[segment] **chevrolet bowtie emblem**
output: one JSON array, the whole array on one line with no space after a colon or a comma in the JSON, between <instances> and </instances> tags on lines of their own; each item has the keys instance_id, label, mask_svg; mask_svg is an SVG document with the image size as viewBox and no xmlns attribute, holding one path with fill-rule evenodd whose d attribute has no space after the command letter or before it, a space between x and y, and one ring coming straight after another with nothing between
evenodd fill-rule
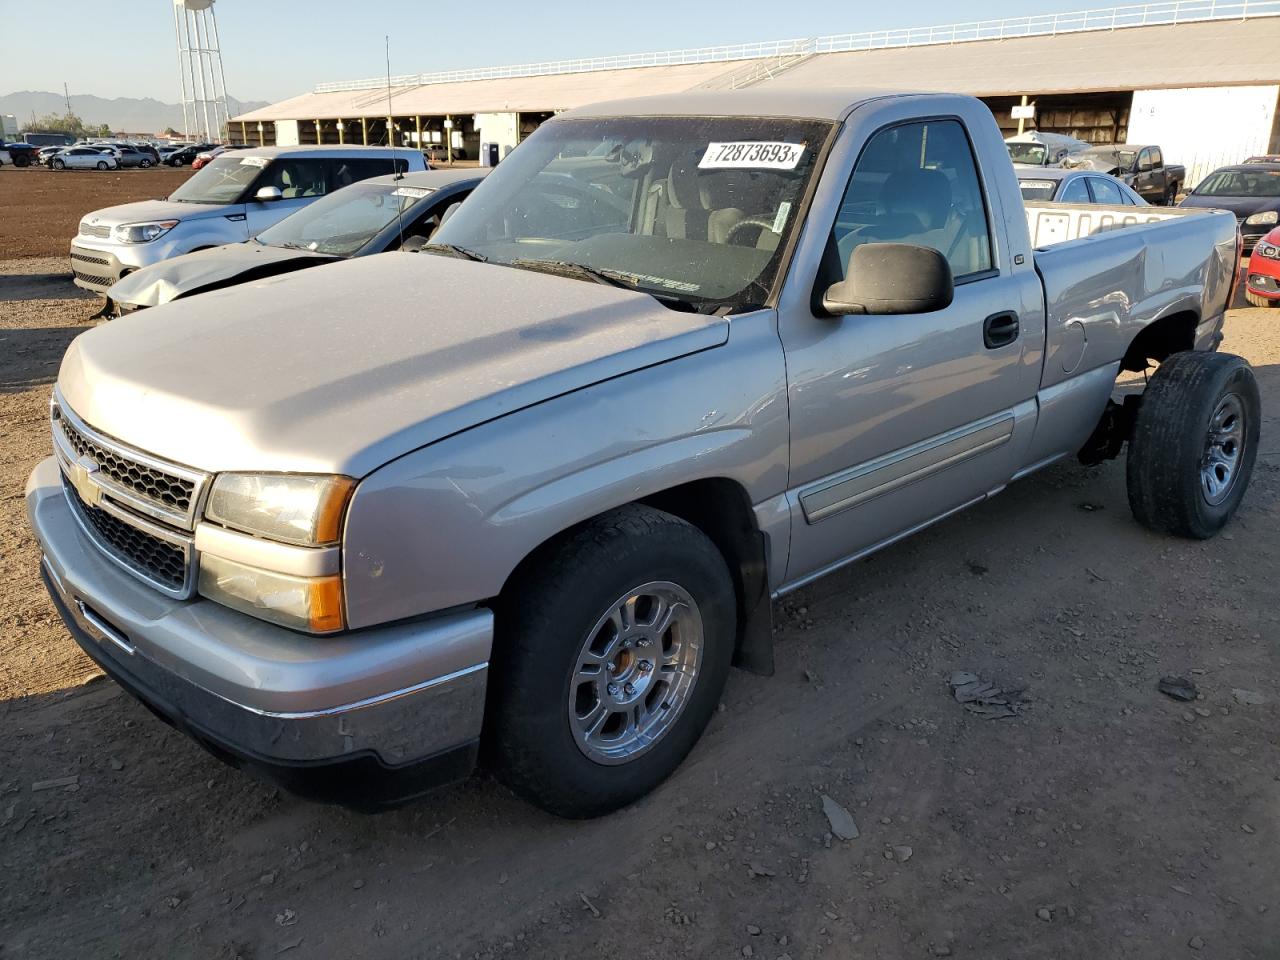
<instances>
[{"instance_id":1,"label":"chevrolet bowtie emblem","mask_svg":"<svg viewBox=\"0 0 1280 960\"><path fill-rule=\"evenodd\" d=\"M86 455L80 457L72 465L70 480L80 497L83 503L90 507L99 507L103 491L93 478L100 468L98 463Z\"/></svg>"}]
</instances>

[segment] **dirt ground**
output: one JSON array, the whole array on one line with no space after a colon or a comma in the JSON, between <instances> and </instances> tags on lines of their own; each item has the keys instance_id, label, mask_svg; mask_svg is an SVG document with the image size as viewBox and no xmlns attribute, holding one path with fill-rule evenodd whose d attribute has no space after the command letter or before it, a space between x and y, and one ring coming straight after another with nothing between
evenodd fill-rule
<instances>
[{"instance_id":1,"label":"dirt ground","mask_svg":"<svg viewBox=\"0 0 1280 960\"><path fill-rule=\"evenodd\" d=\"M46 406L60 355L97 306L71 287L63 259L0 260L0 718L6 741L0 776L0 957L385 958L895 958L1273 960L1280 955L1280 655L1275 583L1280 545L1280 315L1255 309L1230 314L1226 347L1255 363L1265 397L1262 448L1249 497L1226 534L1207 544L1159 538L1131 522L1121 462L1088 469L1068 463L1013 486L1000 497L804 590L776 607L778 675L767 679L734 671L720 712L684 767L651 797L611 817L584 823L559 822L521 803L483 774L401 811L372 818L299 800L222 765L102 678L63 630L37 578L38 553L26 528L21 490L30 468L49 452ZM1029 698L1018 717L990 721L967 712L950 696L948 677L967 669ZM851 812L861 836L834 840L821 804L825 794ZM1204 699L1178 704L1155 689L1166 673L1191 678Z\"/></svg>"},{"instance_id":2,"label":"dirt ground","mask_svg":"<svg viewBox=\"0 0 1280 960\"><path fill-rule=\"evenodd\" d=\"M16 168L7 164L0 168L0 258L18 258L66 256L71 238L76 234L80 218L88 212L107 206L147 199L164 198L191 176L190 167L174 168L163 166L147 169L134 168L116 171L76 170L53 171L43 167Z\"/></svg>"}]
</instances>

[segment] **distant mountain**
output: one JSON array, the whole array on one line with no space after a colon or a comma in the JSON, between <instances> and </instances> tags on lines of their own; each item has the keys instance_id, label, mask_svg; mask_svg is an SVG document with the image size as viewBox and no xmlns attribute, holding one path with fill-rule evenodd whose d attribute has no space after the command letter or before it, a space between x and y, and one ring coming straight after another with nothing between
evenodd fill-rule
<instances>
[{"instance_id":1,"label":"distant mountain","mask_svg":"<svg viewBox=\"0 0 1280 960\"><path fill-rule=\"evenodd\" d=\"M87 124L108 124L113 130L134 133L158 132L170 127L182 132L183 116L181 104L166 103L150 98L124 98L106 99L91 95L71 95L71 109ZM52 113L63 114L67 104L61 94L43 91L22 91L0 96L0 114L13 114L21 130L30 123L33 112L38 117ZM231 117L268 105L266 101L242 101L228 96Z\"/></svg>"}]
</instances>

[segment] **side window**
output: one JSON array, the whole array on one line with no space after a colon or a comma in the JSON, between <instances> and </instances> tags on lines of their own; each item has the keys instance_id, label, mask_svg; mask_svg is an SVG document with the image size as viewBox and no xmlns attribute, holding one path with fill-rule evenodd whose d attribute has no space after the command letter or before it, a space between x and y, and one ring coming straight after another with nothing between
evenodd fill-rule
<instances>
[{"instance_id":1,"label":"side window","mask_svg":"<svg viewBox=\"0 0 1280 960\"><path fill-rule=\"evenodd\" d=\"M972 149L962 125L953 119L893 126L874 135L859 158L843 198L831 239L838 258L838 278L843 279L852 249L866 242L899 242L931 247L946 256L957 280L992 269L993 262L988 221L981 187Z\"/></svg>"},{"instance_id":2,"label":"side window","mask_svg":"<svg viewBox=\"0 0 1280 960\"><path fill-rule=\"evenodd\" d=\"M1154 147L1150 151L1150 160L1153 166L1158 167L1163 165L1162 154L1161 149Z\"/></svg>"},{"instance_id":3,"label":"side window","mask_svg":"<svg viewBox=\"0 0 1280 960\"><path fill-rule=\"evenodd\" d=\"M283 198L287 199L322 196L327 192L325 166L323 161L316 159L293 159L288 158L274 161L268 169L265 181L258 186L277 186L281 191Z\"/></svg>"},{"instance_id":4,"label":"side window","mask_svg":"<svg viewBox=\"0 0 1280 960\"><path fill-rule=\"evenodd\" d=\"M1152 155L1149 148L1144 148L1140 153L1138 158L1137 167L1139 171L1149 170L1152 162Z\"/></svg>"},{"instance_id":5,"label":"side window","mask_svg":"<svg viewBox=\"0 0 1280 960\"><path fill-rule=\"evenodd\" d=\"M1092 203L1085 177L1078 177L1070 181L1063 189L1059 201L1066 203Z\"/></svg>"},{"instance_id":6,"label":"side window","mask_svg":"<svg viewBox=\"0 0 1280 960\"><path fill-rule=\"evenodd\" d=\"M1096 203L1120 205L1124 203L1122 192L1117 184L1113 181L1099 177L1090 177L1089 182Z\"/></svg>"},{"instance_id":7,"label":"side window","mask_svg":"<svg viewBox=\"0 0 1280 960\"><path fill-rule=\"evenodd\" d=\"M391 157L386 159L364 158L341 158L324 161L330 170L330 189L339 189L352 183L378 176L390 175L393 171ZM396 157L394 171L402 173L407 172L407 161L401 157Z\"/></svg>"}]
</instances>

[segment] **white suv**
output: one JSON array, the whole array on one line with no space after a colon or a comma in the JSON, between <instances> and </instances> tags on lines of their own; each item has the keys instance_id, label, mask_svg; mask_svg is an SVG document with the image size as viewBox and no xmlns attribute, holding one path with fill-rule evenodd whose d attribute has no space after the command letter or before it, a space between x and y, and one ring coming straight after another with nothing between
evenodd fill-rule
<instances>
[{"instance_id":1,"label":"white suv","mask_svg":"<svg viewBox=\"0 0 1280 960\"><path fill-rule=\"evenodd\" d=\"M227 154L210 162L164 200L142 201L102 209L84 216L69 251L76 285L101 294L123 276L139 268L200 249L247 240L312 201L350 183L399 171L419 171L427 168L421 153L415 150L349 146L259 147ZM115 163L110 156L94 153L96 159Z\"/></svg>"}]
</instances>

